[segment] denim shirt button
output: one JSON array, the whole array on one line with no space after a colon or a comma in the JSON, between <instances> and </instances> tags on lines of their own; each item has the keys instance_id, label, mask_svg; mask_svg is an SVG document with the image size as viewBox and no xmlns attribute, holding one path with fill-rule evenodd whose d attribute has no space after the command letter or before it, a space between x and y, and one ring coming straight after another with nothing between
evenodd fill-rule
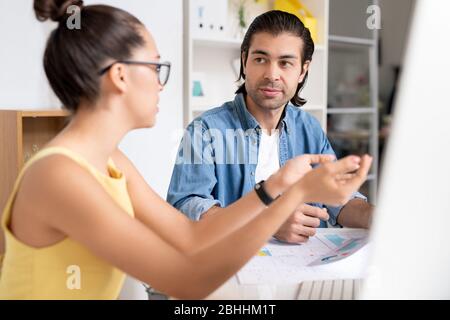
<instances>
[{"instance_id":1,"label":"denim shirt button","mask_svg":"<svg viewBox=\"0 0 450 320\"><path fill-rule=\"evenodd\" d=\"M254 172L251 172L251 176L254 176Z\"/></svg>"}]
</instances>

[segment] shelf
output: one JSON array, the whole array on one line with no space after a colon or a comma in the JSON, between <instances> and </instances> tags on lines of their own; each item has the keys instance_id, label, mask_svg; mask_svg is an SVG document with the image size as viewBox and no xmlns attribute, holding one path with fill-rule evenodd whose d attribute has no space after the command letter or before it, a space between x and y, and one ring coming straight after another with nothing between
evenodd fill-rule
<instances>
[{"instance_id":1,"label":"shelf","mask_svg":"<svg viewBox=\"0 0 450 320\"><path fill-rule=\"evenodd\" d=\"M34 111L36 110L22 111L21 113L22 117L26 118L29 117L33 118L38 117L66 117L70 115L70 112L66 110L60 109L48 109L50 110Z\"/></svg>"},{"instance_id":2,"label":"shelf","mask_svg":"<svg viewBox=\"0 0 450 320\"><path fill-rule=\"evenodd\" d=\"M328 108L328 114L371 114L375 113L375 112L374 108L368 107L356 107L352 108Z\"/></svg>"},{"instance_id":3,"label":"shelf","mask_svg":"<svg viewBox=\"0 0 450 320\"><path fill-rule=\"evenodd\" d=\"M310 106L305 106L301 108L302 110L307 111L325 111L325 108L323 106L317 105L312 105Z\"/></svg>"},{"instance_id":4,"label":"shelf","mask_svg":"<svg viewBox=\"0 0 450 320\"><path fill-rule=\"evenodd\" d=\"M330 35L329 37L329 41L333 43L342 44L356 45L369 46L374 46L376 45L376 41L372 39L362 38L352 37L338 36L334 35Z\"/></svg>"},{"instance_id":5,"label":"shelf","mask_svg":"<svg viewBox=\"0 0 450 320\"><path fill-rule=\"evenodd\" d=\"M198 38L194 38L193 41L194 45L207 48L225 48L240 49L242 41L242 39L227 38L221 39L216 39Z\"/></svg>"},{"instance_id":6,"label":"shelf","mask_svg":"<svg viewBox=\"0 0 450 320\"><path fill-rule=\"evenodd\" d=\"M240 49L243 39L227 38L219 39L209 38L211 39L205 38L194 38L193 41L194 45L196 46L208 48L223 48ZM320 51L324 51L326 50L325 46L321 44L317 44L316 46L315 44L315 52Z\"/></svg>"},{"instance_id":7,"label":"shelf","mask_svg":"<svg viewBox=\"0 0 450 320\"><path fill-rule=\"evenodd\" d=\"M326 49L324 45L315 45L314 51L316 52L317 51L325 51Z\"/></svg>"},{"instance_id":8,"label":"shelf","mask_svg":"<svg viewBox=\"0 0 450 320\"><path fill-rule=\"evenodd\" d=\"M360 130L353 130L344 132L342 131L333 131L329 130L327 134L330 138L335 139L356 140L368 140L371 135L370 130L364 130L358 129Z\"/></svg>"},{"instance_id":9,"label":"shelf","mask_svg":"<svg viewBox=\"0 0 450 320\"><path fill-rule=\"evenodd\" d=\"M205 103L201 102L201 103L196 102L192 102L191 104L191 108L192 112L198 113L199 112L204 112L214 107L216 105L213 103ZM312 105L308 106L304 106L300 109L306 112L321 112L325 114L326 110L323 106L319 105Z\"/></svg>"},{"instance_id":10,"label":"shelf","mask_svg":"<svg viewBox=\"0 0 450 320\"><path fill-rule=\"evenodd\" d=\"M203 112L208 110L212 108L214 106L211 104L207 104L203 105L193 105L191 106L191 110L194 112Z\"/></svg>"}]
</instances>

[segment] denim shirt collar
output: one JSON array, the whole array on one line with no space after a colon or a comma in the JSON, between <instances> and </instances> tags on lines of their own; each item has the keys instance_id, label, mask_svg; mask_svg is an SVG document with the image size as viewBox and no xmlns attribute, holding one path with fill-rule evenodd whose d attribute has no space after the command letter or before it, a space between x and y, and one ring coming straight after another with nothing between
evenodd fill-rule
<instances>
[{"instance_id":1,"label":"denim shirt collar","mask_svg":"<svg viewBox=\"0 0 450 320\"><path fill-rule=\"evenodd\" d=\"M260 129L260 125L253 115L247 110L244 94L240 93L235 96L234 102L234 106L240 120L242 124L244 131L251 129ZM290 111L289 113L291 107L289 103L288 103L285 108L283 112L281 122L281 127L289 132L288 126Z\"/></svg>"}]
</instances>

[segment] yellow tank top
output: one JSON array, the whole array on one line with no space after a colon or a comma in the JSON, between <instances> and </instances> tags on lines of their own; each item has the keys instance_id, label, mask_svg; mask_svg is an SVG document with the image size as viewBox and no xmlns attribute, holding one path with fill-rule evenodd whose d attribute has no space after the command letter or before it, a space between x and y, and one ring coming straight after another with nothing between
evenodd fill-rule
<instances>
[{"instance_id":1,"label":"yellow tank top","mask_svg":"<svg viewBox=\"0 0 450 320\"><path fill-rule=\"evenodd\" d=\"M78 154L68 149L59 147L51 147L42 150L29 160L19 174L10 197L3 212L1 226L5 232L6 248L3 263L0 255L0 299L116 299L123 285L125 274L107 262L95 256L85 247L69 238L63 240L53 245L39 249L28 246L15 238L8 227L14 200L24 173L34 162L47 156L56 154L67 156L91 173L118 204L130 215L134 217L132 205L127 189L125 176L115 167L111 159L108 162L109 177L102 173L90 164Z\"/></svg>"}]
</instances>

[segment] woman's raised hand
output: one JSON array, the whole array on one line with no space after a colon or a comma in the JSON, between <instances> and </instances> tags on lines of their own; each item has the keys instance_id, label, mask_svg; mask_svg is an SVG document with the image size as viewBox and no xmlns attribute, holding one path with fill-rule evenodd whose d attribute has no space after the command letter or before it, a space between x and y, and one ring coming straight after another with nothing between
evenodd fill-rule
<instances>
[{"instance_id":1,"label":"woman's raised hand","mask_svg":"<svg viewBox=\"0 0 450 320\"><path fill-rule=\"evenodd\" d=\"M343 205L348 201L351 195L359 189L366 179L372 162L372 157L365 155L363 157L349 156L335 162L327 162L323 163L318 167L306 173L297 185L299 186L304 197L305 202L315 202L324 203L330 205Z\"/></svg>"},{"instance_id":2,"label":"woman's raised hand","mask_svg":"<svg viewBox=\"0 0 450 320\"><path fill-rule=\"evenodd\" d=\"M312 170L312 165L317 164L324 164L335 160L335 155L315 154L306 154L299 156L295 157L287 161L285 165L279 169L276 173L269 178L271 180L276 183L279 188L278 189L281 193L285 191L290 187L297 182L307 173Z\"/></svg>"}]
</instances>

